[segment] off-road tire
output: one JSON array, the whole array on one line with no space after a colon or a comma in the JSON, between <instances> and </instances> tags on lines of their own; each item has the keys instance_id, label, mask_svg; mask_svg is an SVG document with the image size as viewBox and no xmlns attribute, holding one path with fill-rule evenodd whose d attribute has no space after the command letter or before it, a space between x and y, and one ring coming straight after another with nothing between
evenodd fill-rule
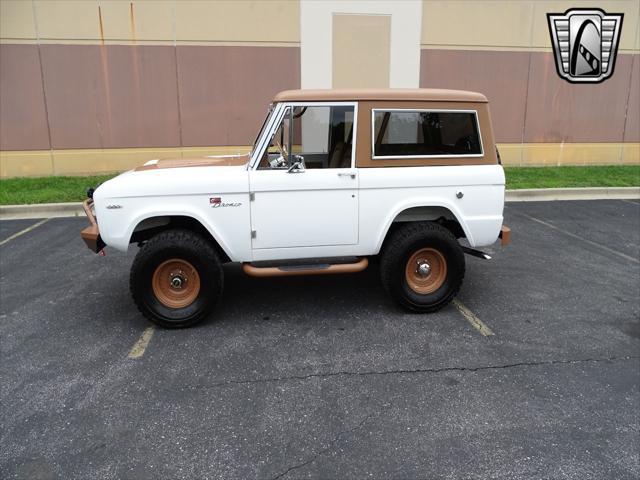
<instances>
[{"instance_id":1,"label":"off-road tire","mask_svg":"<svg viewBox=\"0 0 640 480\"><path fill-rule=\"evenodd\" d=\"M133 262L130 274L130 290L135 303L142 314L156 324L166 328L182 328L191 326L203 320L209 315L223 292L223 268L214 247L203 236L188 230L166 230L152 237L138 252ZM188 292L188 297L175 299L171 297L172 293L169 286L158 287L160 275L163 280L168 275L175 275L170 271L178 269L182 276L181 266L185 266L186 275L180 277L190 289L196 283L198 290ZM166 278L167 285L171 279ZM169 295L163 295L166 290Z\"/></svg>"},{"instance_id":2,"label":"off-road tire","mask_svg":"<svg viewBox=\"0 0 640 480\"><path fill-rule=\"evenodd\" d=\"M381 254L380 266L381 278L384 288L398 304L409 311L423 313L435 312L450 303L461 287L465 272L465 260L463 251L453 234L445 228L433 222L411 222L401 226L386 239ZM411 276L409 271L414 269L408 265L409 260L421 257L419 252L424 252L442 266L438 271L438 278L430 278L429 275L434 274L433 270L423 279L418 277L418 281L424 280L425 284L414 288L410 286ZM420 293L415 290L427 291L429 293ZM416 267L415 275L419 275ZM431 287L434 291L428 291ZM443 267L441 261L445 262Z\"/></svg>"}]
</instances>

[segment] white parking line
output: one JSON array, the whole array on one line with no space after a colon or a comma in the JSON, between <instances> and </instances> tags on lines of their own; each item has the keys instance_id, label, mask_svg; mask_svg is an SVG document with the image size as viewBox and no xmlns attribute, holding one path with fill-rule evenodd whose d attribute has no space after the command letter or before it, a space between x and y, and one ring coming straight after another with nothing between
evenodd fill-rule
<instances>
[{"instance_id":1,"label":"white parking line","mask_svg":"<svg viewBox=\"0 0 640 480\"><path fill-rule=\"evenodd\" d=\"M552 224L520 212L519 214L531 220L543 225L561 232L571 237L582 241L591 245L599 248L624 259L630 261L637 263L640 263L638 259L620 252L619 252L599 243L597 243L558 227Z\"/></svg>"},{"instance_id":2,"label":"white parking line","mask_svg":"<svg viewBox=\"0 0 640 480\"><path fill-rule=\"evenodd\" d=\"M143 356L148 345L152 337L155 330L154 326L149 326L144 330L142 334L138 340L133 346L128 354L128 358L136 359Z\"/></svg>"},{"instance_id":3,"label":"white parking line","mask_svg":"<svg viewBox=\"0 0 640 480\"><path fill-rule=\"evenodd\" d=\"M465 318L468 322L484 336L491 336L495 335L493 331L483 322L469 309L461 302L457 299L453 299L452 303L456 308Z\"/></svg>"},{"instance_id":4,"label":"white parking line","mask_svg":"<svg viewBox=\"0 0 640 480\"><path fill-rule=\"evenodd\" d=\"M46 218L34 224L27 228L12 235L4 240L0 241L0 246L5 244L14 239L34 229L43 224L49 220L51 219L47 218Z\"/></svg>"}]
</instances>

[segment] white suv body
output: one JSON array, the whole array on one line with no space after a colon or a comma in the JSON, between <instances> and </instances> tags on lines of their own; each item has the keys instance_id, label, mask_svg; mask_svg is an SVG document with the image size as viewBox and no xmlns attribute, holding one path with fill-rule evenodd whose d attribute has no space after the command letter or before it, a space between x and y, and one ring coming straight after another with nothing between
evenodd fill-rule
<instances>
[{"instance_id":1,"label":"white suv body","mask_svg":"<svg viewBox=\"0 0 640 480\"><path fill-rule=\"evenodd\" d=\"M490 246L500 236L503 220L505 178L495 147L486 97L476 93L425 89L418 90L290 91L277 95L251 152L245 155L153 161L99 185L86 207L93 224L82 233L86 243L96 252L105 245L126 252L133 241L143 245L158 233L173 228L193 230L211 243L220 261L243 262L247 273L260 275L260 262L283 262L262 270L274 274L323 273L332 262L320 262L321 267L286 268L288 260L360 257L350 264L362 265L361 258L379 255L393 225L432 222L448 229L455 238L465 237L471 247ZM184 293L174 286L166 295Z\"/></svg>"}]
</instances>

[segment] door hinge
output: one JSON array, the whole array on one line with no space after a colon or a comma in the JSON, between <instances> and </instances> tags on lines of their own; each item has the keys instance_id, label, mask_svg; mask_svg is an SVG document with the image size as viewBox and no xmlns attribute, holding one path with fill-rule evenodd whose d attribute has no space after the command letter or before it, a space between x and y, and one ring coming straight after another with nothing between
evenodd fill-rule
<instances>
[{"instance_id":1,"label":"door hinge","mask_svg":"<svg viewBox=\"0 0 640 480\"><path fill-rule=\"evenodd\" d=\"M257 234L256 230L251 230L251 238L254 239L255 239Z\"/></svg>"},{"instance_id":2,"label":"door hinge","mask_svg":"<svg viewBox=\"0 0 640 480\"><path fill-rule=\"evenodd\" d=\"M254 192L250 192L249 195L249 199L250 201L254 201L255 199L255 194Z\"/></svg>"}]
</instances>

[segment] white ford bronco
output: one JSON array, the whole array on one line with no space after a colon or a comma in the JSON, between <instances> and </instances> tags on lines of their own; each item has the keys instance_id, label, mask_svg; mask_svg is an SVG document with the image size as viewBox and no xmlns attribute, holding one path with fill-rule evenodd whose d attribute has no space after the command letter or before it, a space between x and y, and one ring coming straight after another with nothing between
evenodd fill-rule
<instances>
[{"instance_id":1,"label":"white ford bronco","mask_svg":"<svg viewBox=\"0 0 640 480\"><path fill-rule=\"evenodd\" d=\"M80 233L88 247L98 254L106 245L125 252L132 242L140 247L131 269L130 288L136 305L147 318L164 327L186 327L201 321L211 312L223 290L223 262L241 262L245 274L258 277L358 272L367 268L370 258L378 257L382 283L391 296L405 309L417 312L432 312L448 304L460 289L465 271L465 253L485 258L489 257L476 248L493 244L499 237L508 244L510 231L503 223L505 177L494 142L487 99L479 93L432 89L390 90L302 90L282 92L275 97L250 153L242 155L171 160L152 160L91 190L84 205L91 225Z\"/></svg>"}]
</instances>

